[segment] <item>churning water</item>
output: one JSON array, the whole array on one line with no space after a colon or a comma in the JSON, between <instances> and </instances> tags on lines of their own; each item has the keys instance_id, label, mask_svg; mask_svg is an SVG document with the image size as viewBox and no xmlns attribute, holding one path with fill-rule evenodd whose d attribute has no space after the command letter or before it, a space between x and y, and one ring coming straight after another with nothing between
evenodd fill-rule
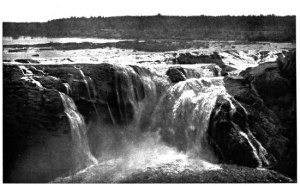
<instances>
[{"instance_id":1,"label":"churning water","mask_svg":"<svg viewBox=\"0 0 300 186\"><path fill-rule=\"evenodd\" d=\"M123 77L119 86L127 87L126 92L120 91L123 87L116 87L116 102L118 102L119 111L122 110L120 97L123 101L130 102L133 106L134 117L132 121L123 126L116 125L115 116L113 115L108 102L106 102L108 111L114 126L102 125L99 119L96 128L91 127L90 132L100 136L95 139L92 137L87 138L87 133L83 117L78 111L72 98L63 93L60 93L65 108L65 112L69 119L70 123L74 146L74 150L77 164L86 168L68 177L59 178L54 181L72 182L73 177L82 177L81 182L117 182L136 172L144 171L148 168L159 169L164 169L164 171L179 172L186 169L198 171L201 170L211 170L220 169L220 166L208 162L213 162L214 156L203 140L208 126L209 117L214 106L217 94L226 94L221 78L207 79L192 79L173 85L169 83L163 82L149 71L142 68L134 69L127 67L123 67L121 73ZM78 69L85 84L88 98L92 101L95 99L95 91L90 89L95 86L91 78L85 75L81 69ZM89 147L88 140L98 140L98 147L93 157ZM142 96L136 86L137 79L139 79L145 95ZM141 131L142 123L148 120L148 127ZM170 163L170 169L165 167L163 167ZM97 110L95 106L93 102L93 107Z\"/></svg>"},{"instance_id":2,"label":"churning water","mask_svg":"<svg viewBox=\"0 0 300 186\"><path fill-rule=\"evenodd\" d=\"M83 116L79 113L75 104L72 98L61 92L59 92L60 95L65 109L65 113L67 116L69 120L74 147L74 155L77 168L78 169L79 169L88 165L93 164L97 164L97 162L96 158L92 155L88 144L86 126Z\"/></svg>"}]
</instances>

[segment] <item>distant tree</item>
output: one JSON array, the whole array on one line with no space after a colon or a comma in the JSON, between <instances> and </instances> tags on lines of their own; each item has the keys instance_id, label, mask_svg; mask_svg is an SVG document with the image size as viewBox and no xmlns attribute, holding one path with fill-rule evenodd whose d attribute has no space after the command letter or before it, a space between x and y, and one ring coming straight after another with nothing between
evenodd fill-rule
<instances>
[{"instance_id":1,"label":"distant tree","mask_svg":"<svg viewBox=\"0 0 300 186\"><path fill-rule=\"evenodd\" d=\"M130 16L104 17L100 16L96 17L91 16L90 18L82 17L73 17L53 20L43 23L3 23L3 36L40 36L63 37L69 36L76 37L91 37L112 38L116 37L120 38L143 39L153 39L157 38L168 39L196 39L204 40L208 39L223 40L241 39L254 40L267 40L272 41L276 40L287 41L296 41L296 16L276 16L274 15L244 16L166 16L159 14L152 16ZM262 30L264 34L260 34Z\"/></svg>"}]
</instances>

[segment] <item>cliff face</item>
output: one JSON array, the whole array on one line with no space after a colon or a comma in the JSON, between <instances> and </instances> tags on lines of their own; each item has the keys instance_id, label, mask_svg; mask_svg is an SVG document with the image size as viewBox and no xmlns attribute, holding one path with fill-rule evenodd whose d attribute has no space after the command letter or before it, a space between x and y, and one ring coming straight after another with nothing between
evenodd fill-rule
<instances>
[{"instance_id":1,"label":"cliff face","mask_svg":"<svg viewBox=\"0 0 300 186\"><path fill-rule=\"evenodd\" d=\"M248 112L249 123L250 129L254 135L269 152L275 157L276 161L273 168L295 177L296 175L296 164L291 162L296 162L296 84L295 79L296 75L295 71L296 67L296 51L290 51L284 58L280 57L273 63L265 63L253 68L249 68L239 74L243 77L241 79L227 78L225 80L225 86L230 94L244 106Z\"/></svg>"},{"instance_id":2,"label":"cliff face","mask_svg":"<svg viewBox=\"0 0 300 186\"><path fill-rule=\"evenodd\" d=\"M71 142L69 125L66 117L63 117L63 106L58 91L64 87L59 87L59 82L46 78L44 79L48 86L54 85L58 90L54 89L41 89L35 84L20 78L24 78L23 72L16 66L4 67L3 92L3 101L4 99L3 109L5 113L3 117L4 124L3 127L4 140L3 145L4 157L4 182L28 180L40 182L46 181L59 175L68 170L71 164L70 158L67 158L71 151ZM48 175L50 171L52 174Z\"/></svg>"}]
</instances>

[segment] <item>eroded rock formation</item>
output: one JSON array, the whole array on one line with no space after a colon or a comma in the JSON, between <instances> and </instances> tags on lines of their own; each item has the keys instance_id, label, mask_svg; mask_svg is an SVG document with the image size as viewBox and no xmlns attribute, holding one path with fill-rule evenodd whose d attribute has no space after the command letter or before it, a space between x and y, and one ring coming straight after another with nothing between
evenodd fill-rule
<instances>
[{"instance_id":1,"label":"eroded rock formation","mask_svg":"<svg viewBox=\"0 0 300 186\"><path fill-rule=\"evenodd\" d=\"M249 121L249 127L254 135L274 158L275 162L271 165L274 169L282 171L286 174L295 177L296 169L295 165L296 159L296 88L296 83L295 79L296 75L295 71L296 67L296 51L291 51L284 57L279 58L275 63L265 63L253 68L249 68L240 73L241 78L224 78L225 86L229 93L247 109Z\"/></svg>"}]
</instances>

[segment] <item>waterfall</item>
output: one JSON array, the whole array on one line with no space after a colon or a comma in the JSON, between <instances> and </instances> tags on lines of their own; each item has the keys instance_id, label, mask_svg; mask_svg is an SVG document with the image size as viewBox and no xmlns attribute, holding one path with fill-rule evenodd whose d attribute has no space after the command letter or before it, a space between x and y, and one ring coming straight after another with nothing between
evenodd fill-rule
<instances>
[{"instance_id":1,"label":"waterfall","mask_svg":"<svg viewBox=\"0 0 300 186\"><path fill-rule=\"evenodd\" d=\"M68 118L70 123L71 133L74 145L74 154L76 166L79 168L92 164L97 164L97 161L95 157L91 154L88 142L86 131L86 124L85 124L83 116L79 113L75 104L72 98L61 92L59 92L61 98L65 109L65 111L64 111Z\"/></svg>"},{"instance_id":2,"label":"waterfall","mask_svg":"<svg viewBox=\"0 0 300 186\"><path fill-rule=\"evenodd\" d=\"M222 78L200 78L198 79L190 79L180 82L169 88L159 102L152 117L152 127L154 131L159 131L163 141L173 146L177 147L180 151L184 151L192 156L203 158L209 161L213 161L217 160L211 147L207 140L207 132L211 114L215 106L218 96L221 96L230 102L230 115L237 111L235 107L231 102L231 97L227 92L223 84ZM240 132L241 138L244 138L260 166L261 166L261 159L268 164L265 158L266 153L265 150L250 133L246 135L240 128Z\"/></svg>"},{"instance_id":3,"label":"waterfall","mask_svg":"<svg viewBox=\"0 0 300 186\"><path fill-rule=\"evenodd\" d=\"M41 90L44 89L44 88L39 81L37 81L32 77L34 77L34 73L28 68L24 66L18 66L18 67L21 71L23 75L23 77L21 79L29 82L33 84Z\"/></svg>"},{"instance_id":4,"label":"waterfall","mask_svg":"<svg viewBox=\"0 0 300 186\"><path fill-rule=\"evenodd\" d=\"M94 98L92 99L91 93L90 91L90 87L86 77L82 70L79 68L78 69L81 75L86 86L89 99L91 101L95 111L98 116L99 116L99 114L97 108L95 104L95 99L96 91L94 85L92 85ZM91 77L90 80L92 81Z\"/></svg>"},{"instance_id":5,"label":"waterfall","mask_svg":"<svg viewBox=\"0 0 300 186\"><path fill-rule=\"evenodd\" d=\"M188 151L197 156L211 156L208 145L205 142L205 137L209 122L209 118L216 101L217 96L222 94L227 95L225 88L222 86L223 82L221 78L201 78L199 79L190 79L176 84L168 89L166 93L159 102L152 117L152 126L155 130L159 130L163 140L172 145L176 146L179 150Z\"/></svg>"},{"instance_id":6,"label":"waterfall","mask_svg":"<svg viewBox=\"0 0 300 186\"><path fill-rule=\"evenodd\" d=\"M105 121L103 115L99 115L96 105L95 106L98 85L91 77L97 77L95 72L90 77L85 75L82 69L78 68L80 74L87 90L87 96L93 105L90 109L95 109L95 113L99 116L96 124L89 128L89 138L92 152L96 155L99 162L106 156L110 158L123 153L122 148L130 143L138 143L143 137L144 133L158 132L161 142L182 152L193 158L199 158L213 163L217 159L212 148L207 139L211 113L215 107L218 96L221 96L230 102L230 108L231 116L236 110L235 105L230 101L232 97L228 94L224 85L223 77L210 77L190 78L172 85L164 79L165 77L157 75L155 72L143 67L135 66L120 66L115 69L113 77L111 81L111 92L112 98L108 99L103 99L104 107L98 108L107 108L106 117L111 119L112 128L103 125ZM72 93L72 89L68 83L63 83L66 89L67 94L59 92L65 108L65 112L69 119L74 145L76 164L81 167L92 163L94 164L98 162L91 153L86 132L87 131L83 116L79 113L73 100L69 97ZM263 163L260 159L265 157L266 151L256 140L251 134L241 130L238 134L246 141L258 162L260 167ZM29 74L28 69L22 69ZM263 162L267 162L265 158Z\"/></svg>"},{"instance_id":7,"label":"waterfall","mask_svg":"<svg viewBox=\"0 0 300 186\"><path fill-rule=\"evenodd\" d=\"M67 93L67 95L71 95L72 94L72 90L69 84L67 83L62 83L66 89Z\"/></svg>"}]
</instances>

